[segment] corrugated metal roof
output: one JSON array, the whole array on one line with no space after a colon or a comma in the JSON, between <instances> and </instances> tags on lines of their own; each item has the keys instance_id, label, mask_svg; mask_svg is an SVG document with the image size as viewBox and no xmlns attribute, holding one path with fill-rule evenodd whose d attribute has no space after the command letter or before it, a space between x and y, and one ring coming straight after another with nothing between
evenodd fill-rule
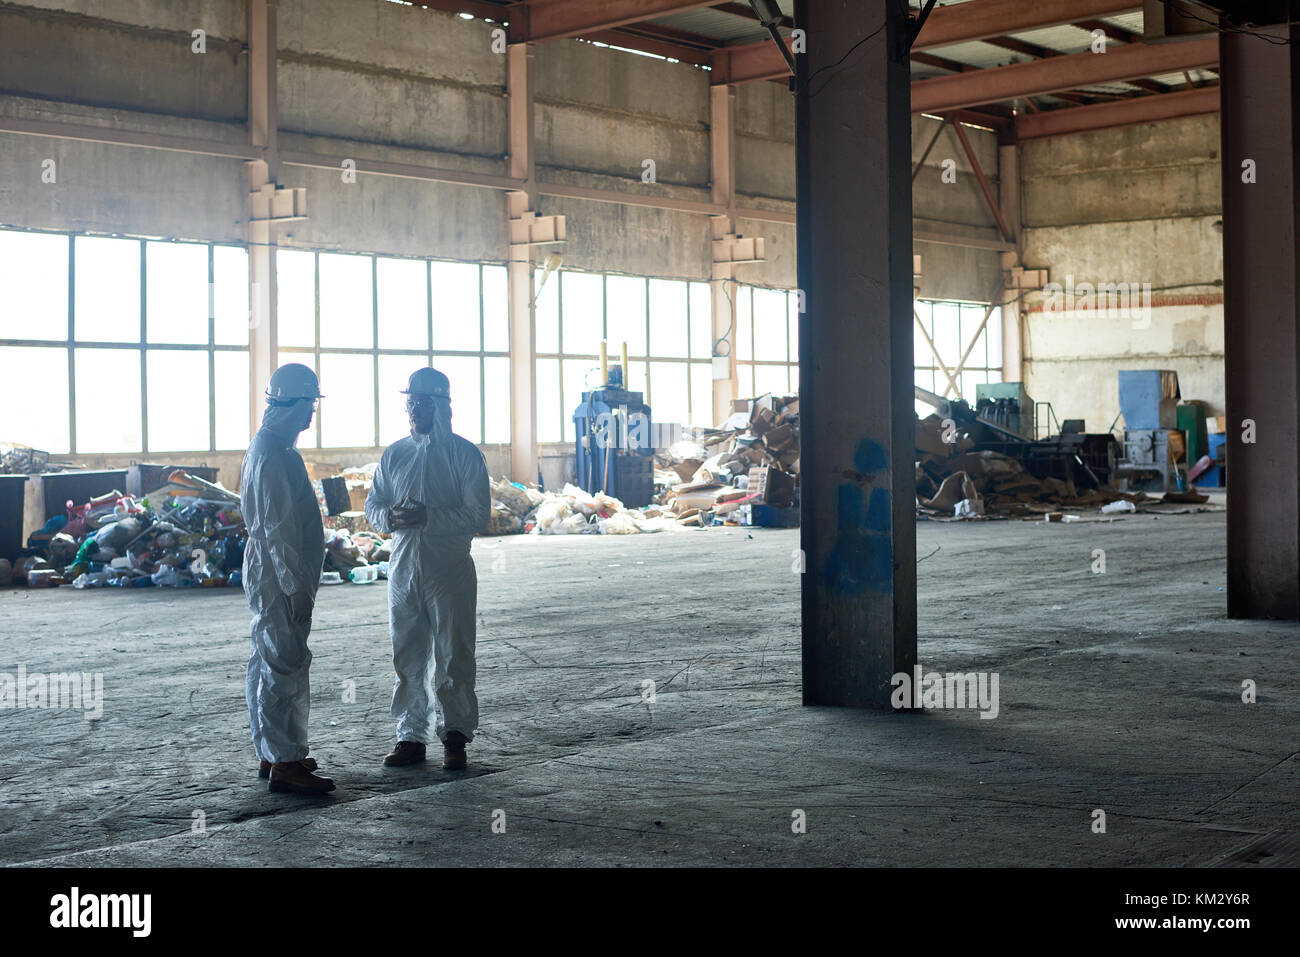
<instances>
[{"instance_id":1,"label":"corrugated metal roof","mask_svg":"<svg viewBox=\"0 0 1300 957\"><path fill-rule=\"evenodd\" d=\"M768 33L757 20L709 8L702 8L667 15L647 22L701 35L725 42L732 42L763 39L768 37Z\"/></svg>"}]
</instances>

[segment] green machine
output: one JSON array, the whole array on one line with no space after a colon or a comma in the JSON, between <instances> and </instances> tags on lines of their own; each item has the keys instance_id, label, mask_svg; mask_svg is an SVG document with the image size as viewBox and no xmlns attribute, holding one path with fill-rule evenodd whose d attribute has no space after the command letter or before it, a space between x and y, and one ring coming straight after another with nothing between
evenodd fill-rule
<instances>
[{"instance_id":1,"label":"green machine","mask_svg":"<svg viewBox=\"0 0 1300 957\"><path fill-rule=\"evenodd\" d=\"M1035 405L1020 381L976 384L976 413L986 420L1018 434L1029 440L1036 439L1035 422Z\"/></svg>"}]
</instances>

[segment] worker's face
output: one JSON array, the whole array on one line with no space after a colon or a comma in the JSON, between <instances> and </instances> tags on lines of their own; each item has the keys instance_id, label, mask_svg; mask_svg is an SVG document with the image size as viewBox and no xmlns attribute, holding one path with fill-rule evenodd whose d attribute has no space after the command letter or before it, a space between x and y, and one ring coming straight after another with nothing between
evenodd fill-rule
<instances>
[{"instance_id":1,"label":"worker's face","mask_svg":"<svg viewBox=\"0 0 1300 957\"><path fill-rule=\"evenodd\" d=\"M319 403L319 399L299 399L295 405L295 411L298 416L298 432L306 431L311 425L314 415Z\"/></svg>"},{"instance_id":2,"label":"worker's face","mask_svg":"<svg viewBox=\"0 0 1300 957\"><path fill-rule=\"evenodd\" d=\"M412 430L419 434L430 434L436 430L440 435L450 433L451 412L449 399L437 396L419 395L408 395L406 406Z\"/></svg>"}]
</instances>

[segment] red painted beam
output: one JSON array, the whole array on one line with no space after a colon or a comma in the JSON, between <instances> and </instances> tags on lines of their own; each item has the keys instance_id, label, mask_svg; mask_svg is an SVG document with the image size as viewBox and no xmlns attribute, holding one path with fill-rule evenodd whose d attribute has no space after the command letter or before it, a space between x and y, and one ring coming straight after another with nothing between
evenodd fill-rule
<instances>
[{"instance_id":1,"label":"red painted beam","mask_svg":"<svg viewBox=\"0 0 1300 957\"><path fill-rule=\"evenodd\" d=\"M1219 111L1219 90L1216 86L1125 100L1116 102L1069 108L1018 116L1015 121L1017 139L1024 140L1122 126L1215 112Z\"/></svg>"},{"instance_id":2,"label":"red painted beam","mask_svg":"<svg viewBox=\"0 0 1300 957\"><path fill-rule=\"evenodd\" d=\"M969 2L936 8L932 11L912 49L924 49L977 40L1074 22L1078 20L1116 15L1142 9L1140 0L1007 0L973 0Z\"/></svg>"},{"instance_id":3,"label":"red painted beam","mask_svg":"<svg viewBox=\"0 0 1300 957\"><path fill-rule=\"evenodd\" d=\"M1132 44L1108 50L1104 55L1088 52L982 70L977 72L920 80L911 85L912 111L940 112L1029 96L1077 89L1084 86L1123 81L1215 65L1218 61L1219 40L1217 34L1193 40L1158 44Z\"/></svg>"},{"instance_id":4,"label":"red painted beam","mask_svg":"<svg viewBox=\"0 0 1300 957\"><path fill-rule=\"evenodd\" d=\"M722 48L714 52L713 71L710 81L711 85L738 84L761 80L780 79L791 76L787 65L772 39L755 43ZM792 40L785 38L788 48Z\"/></svg>"}]
</instances>

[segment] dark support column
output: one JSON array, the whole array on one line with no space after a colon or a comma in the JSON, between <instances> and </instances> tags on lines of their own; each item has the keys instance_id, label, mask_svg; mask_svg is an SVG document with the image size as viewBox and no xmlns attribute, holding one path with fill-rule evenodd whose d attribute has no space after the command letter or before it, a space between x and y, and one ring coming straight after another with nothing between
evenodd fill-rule
<instances>
[{"instance_id":1,"label":"dark support column","mask_svg":"<svg viewBox=\"0 0 1300 957\"><path fill-rule=\"evenodd\" d=\"M910 671L916 659L916 604L909 69L906 45L906 0L801 0L796 5L796 26L806 31L806 55L800 56L797 102L798 275L808 308L800 324L802 533L805 567L802 582L803 703L890 708L891 675Z\"/></svg>"},{"instance_id":2,"label":"dark support column","mask_svg":"<svg viewBox=\"0 0 1300 957\"><path fill-rule=\"evenodd\" d=\"M1225 295L1224 300L1228 483L1227 599L1229 617L1300 619L1300 388L1300 315L1297 311L1297 290L1300 279L1296 231L1299 225L1296 111L1300 106L1300 27L1277 26L1256 28L1276 41L1236 32L1221 33L1221 125Z\"/></svg>"}]
</instances>

